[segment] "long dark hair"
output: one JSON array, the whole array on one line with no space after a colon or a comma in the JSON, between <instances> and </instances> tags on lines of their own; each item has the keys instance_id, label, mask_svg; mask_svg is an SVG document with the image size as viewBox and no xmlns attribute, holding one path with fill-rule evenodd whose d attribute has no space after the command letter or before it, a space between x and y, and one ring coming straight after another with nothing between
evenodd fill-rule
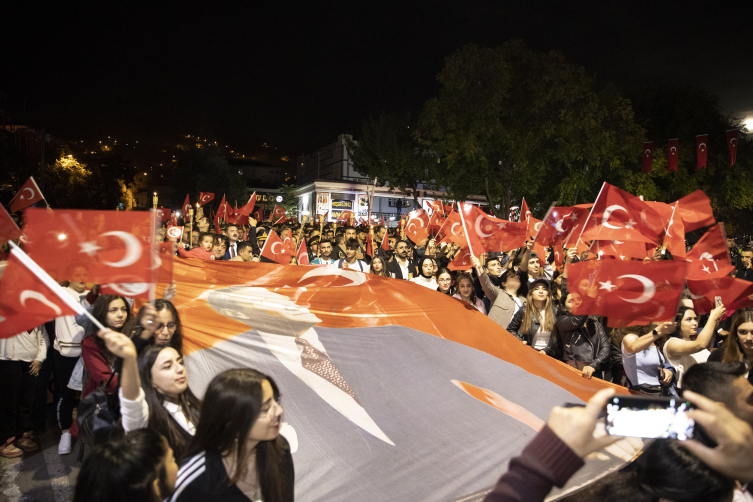
<instances>
[{"instance_id":1,"label":"long dark hair","mask_svg":"<svg viewBox=\"0 0 753 502\"><path fill-rule=\"evenodd\" d=\"M150 428L165 436L169 444L175 453L176 458L181 458L186 446L183 429L170 415L164 406L165 396L158 391L153 384L152 375L152 369L157 357L162 350L172 349L172 346L150 346L139 356L138 363L141 383L149 409L149 416L148 423ZM201 402L192 392L188 386L178 397L179 405L185 416L189 418L193 424L198 424L201 407Z\"/></svg>"},{"instance_id":2,"label":"long dark hair","mask_svg":"<svg viewBox=\"0 0 753 502\"><path fill-rule=\"evenodd\" d=\"M473 278L470 273L464 272L459 272L456 278L455 285L456 293L462 297L459 287L461 280L469 280L471 284L471 293L469 299L471 304L475 307L477 298L476 295Z\"/></svg>"},{"instance_id":3,"label":"long dark hair","mask_svg":"<svg viewBox=\"0 0 753 502\"><path fill-rule=\"evenodd\" d=\"M122 332L130 319L132 318L130 305L126 298L116 295L100 295L92 306L92 316L100 322L103 326L108 327L106 321L110 303L118 299L122 300L127 310L127 314L125 322L121 328L111 328L113 331ZM107 348L103 340L96 334L99 329L94 323L90 323L87 328L85 337L92 337L109 366L113 366L116 358Z\"/></svg>"},{"instance_id":4,"label":"long dark hair","mask_svg":"<svg viewBox=\"0 0 753 502\"><path fill-rule=\"evenodd\" d=\"M386 262L383 257L378 256L374 256L370 265L369 273L375 275L385 277L389 277L389 276L386 270L387 266ZM375 261L380 261L382 264L382 268L379 272L375 272L373 266Z\"/></svg>"},{"instance_id":5,"label":"long dark hair","mask_svg":"<svg viewBox=\"0 0 753 502\"><path fill-rule=\"evenodd\" d=\"M727 363L732 362L744 362L744 352L741 347L737 333L740 324L753 322L753 311L745 310L736 314L732 321L727 341L725 343L723 358L723 362Z\"/></svg>"},{"instance_id":6,"label":"long dark hair","mask_svg":"<svg viewBox=\"0 0 753 502\"><path fill-rule=\"evenodd\" d=\"M73 502L86 502L99 500L131 502L135 500L147 502L158 502L170 496L172 491L167 485L167 473L164 463L169 447L164 437L150 429L139 429L131 432L127 435L96 446L84 461L77 479ZM160 493L155 493L154 483L157 479Z\"/></svg>"},{"instance_id":7,"label":"long dark hair","mask_svg":"<svg viewBox=\"0 0 753 502\"><path fill-rule=\"evenodd\" d=\"M448 292L443 294L447 294L451 296L454 294L452 282L452 273L446 268L442 267L438 269L436 278L438 286L436 291L442 292L439 288L439 277L444 274L449 274L451 278L450 287L449 285Z\"/></svg>"},{"instance_id":8,"label":"long dark hair","mask_svg":"<svg viewBox=\"0 0 753 502\"><path fill-rule=\"evenodd\" d=\"M172 336L168 346L172 347L178 352L182 354L182 324L175 306L168 300L159 299L154 301L153 305L158 315L162 310L167 310L171 313L176 324L176 330ZM122 332L126 334L132 338L140 333L141 329L141 320L145 309L141 308L136 316L130 316L130 321L125 324ZM148 340L148 345L154 345L154 336Z\"/></svg>"},{"instance_id":9,"label":"long dark hair","mask_svg":"<svg viewBox=\"0 0 753 502\"><path fill-rule=\"evenodd\" d=\"M236 483L242 475L242 466L247 465L251 452L246 450L246 440L260 413L263 393L262 382L266 379L272 387L275 401L279 401L279 390L272 378L255 370L247 368L226 370L214 377L207 387L203 403L204 410L195 435L189 446L186 458L204 451L219 455L226 454L235 449L235 471L229 479L230 484ZM284 441L279 435L273 440L259 442L255 448L256 462L262 497L265 502L287 501L292 499L286 480L290 473L286 473L287 464L283 461L287 448Z\"/></svg>"},{"instance_id":10,"label":"long dark hair","mask_svg":"<svg viewBox=\"0 0 753 502\"><path fill-rule=\"evenodd\" d=\"M678 310L674 319L674 323L676 324L676 330L668 336L673 337L682 338L681 327L681 323L684 316L687 311L693 311L695 314L695 309L692 307L690 307L683 305L678 308Z\"/></svg>"}]
</instances>

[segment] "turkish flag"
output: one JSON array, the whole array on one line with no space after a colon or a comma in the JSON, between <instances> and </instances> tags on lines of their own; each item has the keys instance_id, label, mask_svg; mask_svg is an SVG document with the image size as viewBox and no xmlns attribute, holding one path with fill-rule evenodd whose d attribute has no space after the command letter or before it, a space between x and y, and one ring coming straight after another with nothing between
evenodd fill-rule
<instances>
[{"instance_id":1,"label":"turkish flag","mask_svg":"<svg viewBox=\"0 0 753 502\"><path fill-rule=\"evenodd\" d=\"M695 311L699 315L710 313L715 307L715 297L720 296L724 305L726 310L732 310L741 309L753 306L753 300L747 298L753 294L753 282L728 276L699 280L688 279L687 284L694 306Z\"/></svg>"},{"instance_id":2,"label":"turkish flag","mask_svg":"<svg viewBox=\"0 0 753 502\"><path fill-rule=\"evenodd\" d=\"M712 225L716 222L710 202L710 200L702 190L697 190L677 201L679 205L678 210L685 226L685 230L689 232L704 227Z\"/></svg>"},{"instance_id":3,"label":"turkish flag","mask_svg":"<svg viewBox=\"0 0 753 502\"><path fill-rule=\"evenodd\" d=\"M685 228L681 216L678 214L679 210L679 203L675 202L670 206L673 206L673 212L671 217L663 240L663 244L672 254L674 258L683 259L686 257L687 252L685 238Z\"/></svg>"},{"instance_id":4,"label":"turkish flag","mask_svg":"<svg viewBox=\"0 0 753 502\"><path fill-rule=\"evenodd\" d=\"M569 207L558 207L552 206L549 209L535 237L535 242L545 247L553 246L559 242L564 241L566 237L570 234L572 223L571 217L573 213L573 208Z\"/></svg>"},{"instance_id":5,"label":"turkish flag","mask_svg":"<svg viewBox=\"0 0 753 502\"><path fill-rule=\"evenodd\" d=\"M215 228L215 233L218 234L222 234L221 225L220 227L221 219L221 212L222 211L218 210L213 220Z\"/></svg>"},{"instance_id":6,"label":"turkish flag","mask_svg":"<svg viewBox=\"0 0 753 502\"><path fill-rule=\"evenodd\" d=\"M521 208L519 217L519 221L527 221L530 216L532 216L532 214L525 200L525 198L523 198L521 204Z\"/></svg>"},{"instance_id":7,"label":"turkish flag","mask_svg":"<svg viewBox=\"0 0 753 502\"><path fill-rule=\"evenodd\" d=\"M386 222L384 220L383 216L380 216L380 218L379 225L382 226L386 226Z\"/></svg>"},{"instance_id":8,"label":"turkish flag","mask_svg":"<svg viewBox=\"0 0 753 502\"><path fill-rule=\"evenodd\" d=\"M99 284L111 282L151 282L151 251L150 244L154 231L152 214L145 211L110 211L60 210L50 211L46 209L31 208L24 212L24 236L29 256L55 279L61 281L70 280L72 275L80 268L84 269L83 274L87 281Z\"/></svg>"},{"instance_id":9,"label":"turkish flag","mask_svg":"<svg viewBox=\"0 0 753 502\"><path fill-rule=\"evenodd\" d=\"M171 284L173 281L173 266L175 257L173 253L173 241L159 243L157 254L153 255L152 272L152 280L148 283L109 283L100 285L102 294L111 294L134 298L154 299L156 295L156 283Z\"/></svg>"},{"instance_id":10,"label":"turkish flag","mask_svg":"<svg viewBox=\"0 0 753 502\"><path fill-rule=\"evenodd\" d=\"M442 202L438 200L434 200L430 201L424 201L430 208L432 211L432 213L439 213L444 214L444 208Z\"/></svg>"},{"instance_id":11,"label":"turkish flag","mask_svg":"<svg viewBox=\"0 0 753 502\"><path fill-rule=\"evenodd\" d=\"M17 239L21 233L19 228L4 207L0 206L0 245L5 243L5 242Z\"/></svg>"},{"instance_id":12,"label":"turkish flag","mask_svg":"<svg viewBox=\"0 0 753 502\"><path fill-rule=\"evenodd\" d=\"M726 235L724 229L723 224L719 223L708 230L698 241L687 255L688 265L688 280L700 280L728 276L735 268L731 263L729 251L726 245Z\"/></svg>"},{"instance_id":13,"label":"turkish flag","mask_svg":"<svg viewBox=\"0 0 753 502\"><path fill-rule=\"evenodd\" d=\"M0 285L0 339L6 339L39 326L57 317L84 314L84 309L71 298L59 285L19 248L12 244L10 253ZM80 277L71 277L71 279L80 279Z\"/></svg>"},{"instance_id":14,"label":"turkish flag","mask_svg":"<svg viewBox=\"0 0 753 502\"><path fill-rule=\"evenodd\" d=\"M270 218L276 221L286 216L286 213L284 208L278 205L275 205L271 215Z\"/></svg>"},{"instance_id":15,"label":"turkish flag","mask_svg":"<svg viewBox=\"0 0 753 502\"><path fill-rule=\"evenodd\" d=\"M646 219L646 214L654 214L654 210L641 199L605 182L593 207L582 236L583 240L611 240L626 241L630 240L654 243L658 243L656 232L653 232L643 223ZM659 218L655 214L654 218Z\"/></svg>"},{"instance_id":16,"label":"turkish flag","mask_svg":"<svg viewBox=\"0 0 753 502\"><path fill-rule=\"evenodd\" d=\"M237 214L242 215L248 216L252 213L256 203L256 193L254 192L250 198L248 203L243 206L237 210Z\"/></svg>"},{"instance_id":17,"label":"turkish flag","mask_svg":"<svg viewBox=\"0 0 753 502\"><path fill-rule=\"evenodd\" d=\"M256 208L252 215L253 218L259 222L263 221L263 208L259 207L260 208Z\"/></svg>"},{"instance_id":18,"label":"turkish flag","mask_svg":"<svg viewBox=\"0 0 753 502\"><path fill-rule=\"evenodd\" d=\"M459 213L457 211L453 211L448 214L443 225L437 233L436 237L437 243L457 243L461 248L469 246L468 245L467 241Z\"/></svg>"},{"instance_id":19,"label":"turkish flag","mask_svg":"<svg viewBox=\"0 0 753 502\"><path fill-rule=\"evenodd\" d=\"M469 246L472 253L479 254L484 251L491 252L507 251L521 247L525 244L527 226L524 222L517 223L504 220L487 215L476 206L468 203L459 203L465 231L469 241Z\"/></svg>"},{"instance_id":20,"label":"turkish flag","mask_svg":"<svg viewBox=\"0 0 753 502\"><path fill-rule=\"evenodd\" d=\"M452 271L457 270L468 270L472 267L471 260L471 253L468 247L460 249L458 253L448 266L448 269Z\"/></svg>"},{"instance_id":21,"label":"turkish flag","mask_svg":"<svg viewBox=\"0 0 753 502\"><path fill-rule=\"evenodd\" d=\"M167 222L170 218L171 214L170 208L158 207L156 209L156 216L157 220L163 223Z\"/></svg>"},{"instance_id":22,"label":"turkish flag","mask_svg":"<svg viewBox=\"0 0 753 502\"><path fill-rule=\"evenodd\" d=\"M217 212L217 219L223 219L227 218L228 215L228 211L229 207L226 201L225 195L223 195L223 197L220 202Z\"/></svg>"},{"instance_id":23,"label":"turkish flag","mask_svg":"<svg viewBox=\"0 0 753 502\"><path fill-rule=\"evenodd\" d=\"M667 170L677 172L678 165L679 149L679 139L669 139L668 142L668 159Z\"/></svg>"},{"instance_id":24,"label":"turkish flag","mask_svg":"<svg viewBox=\"0 0 753 502\"><path fill-rule=\"evenodd\" d=\"M373 240L373 231L370 230L367 236L367 240L366 255L374 257L373 249L374 251Z\"/></svg>"},{"instance_id":25,"label":"turkish flag","mask_svg":"<svg viewBox=\"0 0 753 502\"><path fill-rule=\"evenodd\" d=\"M297 260L299 265L310 265L309 257L308 256L308 252L305 240L303 238L297 252Z\"/></svg>"},{"instance_id":26,"label":"turkish flag","mask_svg":"<svg viewBox=\"0 0 753 502\"><path fill-rule=\"evenodd\" d=\"M429 232L434 234L435 236L445 223L446 219L442 214L441 211L435 211L431 216L429 221L428 228Z\"/></svg>"},{"instance_id":27,"label":"turkish flag","mask_svg":"<svg viewBox=\"0 0 753 502\"><path fill-rule=\"evenodd\" d=\"M737 148L738 144L738 135L739 131L736 129L731 130L727 130L726 133L727 143L729 156L730 166L734 165L736 161Z\"/></svg>"},{"instance_id":28,"label":"turkish flag","mask_svg":"<svg viewBox=\"0 0 753 502\"><path fill-rule=\"evenodd\" d=\"M10 202L9 205L10 213L14 213L32 205L33 204L44 199L44 198L33 177L30 177L24 184Z\"/></svg>"},{"instance_id":29,"label":"turkish flag","mask_svg":"<svg viewBox=\"0 0 753 502\"><path fill-rule=\"evenodd\" d=\"M339 222L346 221L344 222L349 222L353 219L354 215L355 214L351 211L342 211L338 217L337 216L337 221Z\"/></svg>"},{"instance_id":30,"label":"turkish flag","mask_svg":"<svg viewBox=\"0 0 753 502\"><path fill-rule=\"evenodd\" d=\"M581 303L574 308L573 313L577 315L593 314L607 316L609 327L631 325L643 325L653 322L669 321L674 317L685 282L686 263L679 261L651 261L646 263L632 260L590 260L566 265L570 294L574 294Z\"/></svg>"},{"instance_id":31,"label":"turkish flag","mask_svg":"<svg viewBox=\"0 0 753 502\"><path fill-rule=\"evenodd\" d=\"M182 207L182 210L184 221L189 222L190 220L190 211L192 207L190 202L190 198L188 194L187 194L186 198Z\"/></svg>"},{"instance_id":32,"label":"turkish flag","mask_svg":"<svg viewBox=\"0 0 753 502\"><path fill-rule=\"evenodd\" d=\"M277 234L271 229L261 251L261 256L265 257L273 261L282 265L289 265L291 257L295 256L295 253L290 251L283 243Z\"/></svg>"},{"instance_id":33,"label":"turkish flag","mask_svg":"<svg viewBox=\"0 0 753 502\"><path fill-rule=\"evenodd\" d=\"M288 235L283 242L283 245L290 251L294 254L296 253L296 249L295 240L289 235Z\"/></svg>"},{"instance_id":34,"label":"turkish flag","mask_svg":"<svg viewBox=\"0 0 753 502\"><path fill-rule=\"evenodd\" d=\"M583 204L571 207L572 212L569 218L571 227L568 235L564 241L564 246L568 249L575 248L578 244L578 242L585 224L591 211L590 209L594 204Z\"/></svg>"},{"instance_id":35,"label":"turkish flag","mask_svg":"<svg viewBox=\"0 0 753 502\"><path fill-rule=\"evenodd\" d=\"M213 193L207 193L201 192L200 195L198 204L199 206L200 207L211 201L215 198L215 194Z\"/></svg>"},{"instance_id":36,"label":"turkish flag","mask_svg":"<svg viewBox=\"0 0 753 502\"><path fill-rule=\"evenodd\" d=\"M389 252L391 250L389 242L389 232L385 231L381 245L381 248L385 251Z\"/></svg>"},{"instance_id":37,"label":"turkish flag","mask_svg":"<svg viewBox=\"0 0 753 502\"><path fill-rule=\"evenodd\" d=\"M429 221L429 216L422 208L408 213L408 221L405 228L406 236L411 239L411 241L417 244L425 239L427 239L429 235L428 229Z\"/></svg>"},{"instance_id":38,"label":"turkish flag","mask_svg":"<svg viewBox=\"0 0 753 502\"><path fill-rule=\"evenodd\" d=\"M642 173L651 173L652 171L653 144L653 142L643 142L643 154Z\"/></svg>"},{"instance_id":39,"label":"turkish flag","mask_svg":"<svg viewBox=\"0 0 753 502\"><path fill-rule=\"evenodd\" d=\"M697 149L697 170L700 170L702 168L707 167L708 141L708 134L703 135L699 135L696 137Z\"/></svg>"}]
</instances>

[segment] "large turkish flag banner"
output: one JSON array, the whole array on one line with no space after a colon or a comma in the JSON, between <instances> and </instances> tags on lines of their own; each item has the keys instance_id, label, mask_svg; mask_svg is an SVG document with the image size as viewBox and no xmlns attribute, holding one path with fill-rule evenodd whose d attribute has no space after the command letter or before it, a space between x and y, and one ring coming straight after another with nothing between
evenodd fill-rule
<instances>
[{"instance_id":1,"label":"large turkish flag banner","mask_svg":"<svg viewBox=\"0 0 753 502\"><path fill-rule=\"evenodd\" d=\"M653 261L646 263L630 260L591 260L567 265L569 293L577 296L577 300L582 303L573 309L576 315L594 314L606 316L610 327L622 325L643 325L653 322L669 321L674 317L685 282L686 263L678 261Z\"/></svg>"},{"instance_id":2,"label":"large turkish flag banner","mask_svg":"<svg viewBox=\"0 0 753 502\"><path fill-rule=\"evenodd\" d=\"M459 203L471 251L474 255L478 255L482 252L501 252L519 248L525 245L527 225L523 222L517 223L493 217L480 210L477 206L467 203Z\"/></svg>"},{"instance_id":3,"label":"large turkish flag banner","mask_svg":"<svg viewBox=\"0 0 753 502\"><path fill-rule=\"evenodd\" d=\"M13 245L0 284L0 338L10 338L24 331L28 331L57 317L82 314L84 309L75 303L68 294L18 247Z\"/></svg>"},{"instance_id":4,"label":"large turkish flag banner","mask_svg":"<svg viewBox=\"0 0 753 502\"><path fill-rule=\"evenodd\" d=\"M23 233L28 254L35 261L57 281L69 280L79 269L87 281L101 284L113 282L120 283L152 282L151 238L154 234L152 214L148 212L134 211L49 210L45 209L31 208L24 212L24 223Z\"/></svg>"},{"instance_id":5,"label":"large turkish flag banner","mask_svg":"<svg viewBox=\"0 0 753 502\"><path fill-rule=\"evenodd\" d=\"M605 182L593 208L582 236L583 240L611 240L626 241L630 240L648 242L658 244L656 238L643 222L646 214L654 212L650 206L635 196Z\"/></svg>"},{"instance_id":6,"label":"large turkish flag banner","mask_svg":"<svg viewBox=\"0 0 753 502\"><path fill-rule=\"evenodd\" d=\"M10 213L14 213L32 205L33 204L44 199L42 194L32 176L24 184L9 203Z\"/></svg>"},{"instance_id":7,"label":"large turkish flag banner","mask_svg":"<svg viewBox=\"0 0 753 502\"><path fill-rule=\"evenodd\" d=\"M198 201L199 207L200 207L211 201L215 198L215 194L213 193L206 193L202 192L200 193L199 202Z\"/></svg>"},{"instance_id":8,"label":"large turkish flag banner","mask_svg":"<svg viewBox=\"0 0 753 502\"><path fill-rule=\"evenodd\" d=\"M728 276L735 268L731 262L729 251L726 245L726 235L724 231L723 224L719 223L707 231L699 240L687 255L688 265L688 280L702 280Z\"/></svg>"}]
</instances>

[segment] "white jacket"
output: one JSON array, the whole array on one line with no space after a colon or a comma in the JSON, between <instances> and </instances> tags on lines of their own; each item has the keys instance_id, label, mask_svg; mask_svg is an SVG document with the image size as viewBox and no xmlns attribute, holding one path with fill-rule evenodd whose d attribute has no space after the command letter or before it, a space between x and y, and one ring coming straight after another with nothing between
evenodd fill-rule
<instances>
[{"instance_id":1,"label":"white jacket","mask_svg":"<svg viewBox=\"0 0 753 502\"><path fill-rule=\"evenodd\" d=\"M42 325L30 331L25 331L7 339L0 339L0 360L30 362L36 360L42 362L46 359L47 350L49 346L49 339L45 327Z\"/></svg>"},{"instance_id":2,"label":"white jacket","mask_svg":"<svg viewBox=\"0 0 753 502\"><path fill-rule=\"evenodd\" d=\"M53 345L55 349L62 355L68 357L77 357L81 355L81 342L85 333L85 328L77 323L74 315L55 318L55 334L56 338ZM80 303L86 296L88 292L79 293L70 288L64 288L64 291L72 297L75 302Z\"/></svg>"}]
</instances>

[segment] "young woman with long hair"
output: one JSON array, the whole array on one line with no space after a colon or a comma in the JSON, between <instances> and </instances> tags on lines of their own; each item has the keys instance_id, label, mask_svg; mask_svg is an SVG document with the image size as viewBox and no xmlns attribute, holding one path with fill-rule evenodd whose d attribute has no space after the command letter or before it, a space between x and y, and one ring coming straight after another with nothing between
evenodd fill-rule
<instances>
[{"instance_id":1,"label":"young woman with long hair","mask_svg":"<svg viewBox=\"0 0 753 502\"><path fill-rule=\"evenodd\" d=\"M452 288L452 277L451 273L448 269L444 268L440 268L437 272L437 285L438 283L437 291L447 295L452 296L453 293Z\"/></svg>"},{"instance_id":2,"label":"young woman with long hair","mask_svg":"<svg viewBox=\"0 0 753 502\"><path fill-rule=\"evenodd\" d=\"M379 256L374 256L370 265L369 273L375 275L383 277L390 277L386 270L386 263L383 257Z\"/></svg>"},{"instance_id":3,"label":"young woman with long hair","mask_svg":"<svg viewBox=\"0 0 753 502\"><path fill-rule=\"evenodd\" d=\"M719 360L726 363L733 362L743 362L749 372L753 363L753 311L749 310L745 310L737 313L733 319L727 341L723 350L714 351L708 361ZM716 356L717 352L720 352L720 356Z\"/></svg>"},{"instance_id":4,"label":"young woman with long hair","mask_svg":"<svg viewBox=\"0 0 753 502\"><path fill-rule=\"evenodd\" d=\"M456 281L456 292L452 297L467 303L469 303L482 313L486 314L485 306L482 300L476 297L476 295L472 276L464 271L458 274Z\"/></svg>"},{"instance_id":5,"label":"young woman with long hair","mask_svg":"<svg viewBox=\"0 0 753 502\"><path fill-rule=\"evenodd\" d=\"M544 349L548 346L550 337L555 325L556 312L552 304L550 289L548 281L540 277L530 284L526 300L526 305L518 310L507 327L508 331L530 346L544 354Z\"/></svg>"},{"instance_id":6,"label":"young woman with long hair","mask_svg":"<svg viewBox=\"0 0 753 502\"><path fill-rule=\"evenodd\" d=\"M147 347L151 345L168 345L174 348L177 352L182 353L182 325L178 312L171 301L160 299L153 302L154 313L145 305L139 310L138 314L128 322L122 332L128 334L132 339L139 355ZM144 315L149 312L149 320L154 322L146 322ZM151 318L156 315L156 319Z\"/></svg>"},{"instance_id":7,"label":"young woman with long hair","mask_svg":"<svg viewBox=\"0 0 753 502\"><path fill-rule=\"evenodd\" d=\"M418 262L418 268L419 276L411 279L409 281L434 290L439 286L433 276L434 274L434 262L432 258L424 257Z\"/></svg>"},{"instance_id":8,"label":"young woman with long hair","mask_svg":"<svg viewBox=\"0 0 753 502\"><path fill-rule=\"evenodd\" d=\"M107 501L112 502L159 502L172 495L177 477L178 468L171 449L164 437L149 429L140 429L132 432L125 436L111 440L95 447L84 461L78 476L73 497L74 502Z\"/></svg>"},{"instance_id":9,"label":"young woman with long hair","mask_svg":"<svg viewBox=\"0 0 753 502\"><path fill-rule=\"evenodd\" d=\"M202 416L178 475L178 482L171 502L251 500L269 502L292 502L294 498L294 467L289 445L280 433L283 411L277 386L270 377L252 369L231 369L218 374L208 385L204 398Z\"/></svg>"},{"instance_id":10,"label":"young woman with long hair","mask_svg":"<svg viewBox=\"0 0 753 502\"><path fill-rule=\"evenodd\" d=\"M614 329L612 336L614 345L620 348L622 363L628 387L648 394L662 396L662 387L670 386L675 373L668 367L666 359L661 352L667 336L673 332L675 328L674 323L668 321L664 323L654 323L644 326L631 326Z\"/></svg>"},{"instance_id":11,"label":"young woman with long hair","mask_svg":"<svg viewBox=\"0 0 753 502\"><path fill-rule=\"evenodd\" d=\"M706 362L710 354L707 349L716 330L717 324L725 311L723 305L712 310L704 328L698 334L698 317L694 309L681 305L675 317L675 331L664 345L663 352L667 360L676 369L677 385L681 386L683 372L695 364Z\"/></svg>"}]
</instances>

